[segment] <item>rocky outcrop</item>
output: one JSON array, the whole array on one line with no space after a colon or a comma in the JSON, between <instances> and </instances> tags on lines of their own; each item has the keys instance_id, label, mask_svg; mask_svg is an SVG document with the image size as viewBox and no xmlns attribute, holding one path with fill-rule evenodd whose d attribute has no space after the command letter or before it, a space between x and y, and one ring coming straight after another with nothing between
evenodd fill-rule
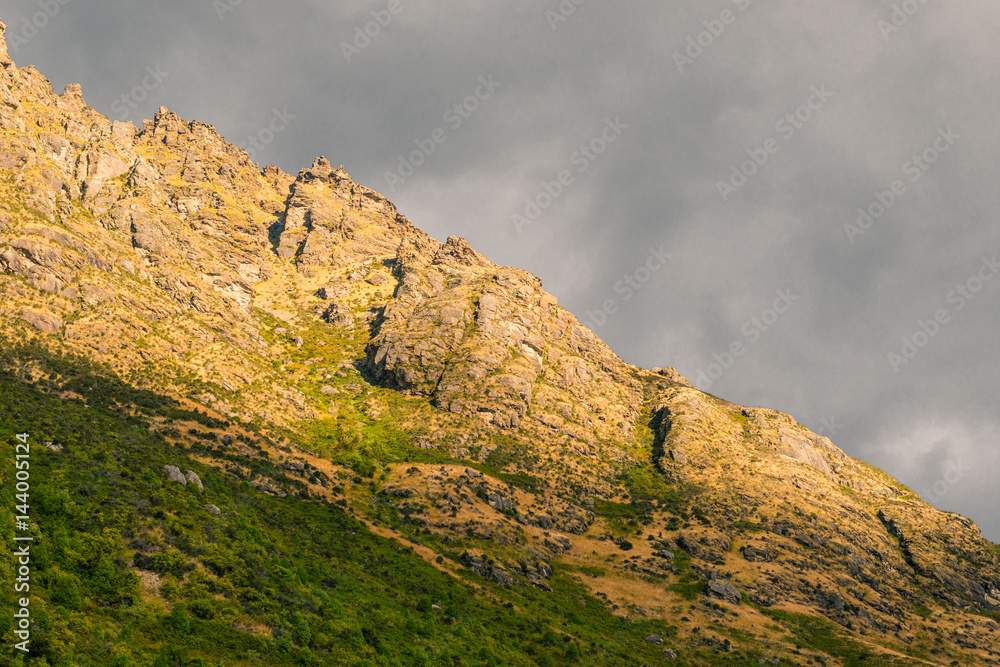
<instances>
[{"instance_id":1,"label":"rocky outcrop","mask_svg":"<svg viewBox=\"0 0 1000 667\"><path fill-rule=\"evenodd\" d=\"M30 324L43 333L50 334L58 333L64 324L62 320L54 315L32 310L23 310L21 317L24 321Z\"/></svg>"},{"instance_id":2,"label":"rocky outcrop","mask_svg":"<svg viewBox=\"0 0 1000 667\"><path fill-rule=\"evenodd\" d=\"M169 480L187 486L188 480L183 474L180 469L175 466L169 465L164 466L164 470Z\"/></svg>"},{"instance_id":3,"label":"rocky outcrop","mask_svg":"<svg viewBox=\"0 0 1000 667\"><path fill-rule=\"evenodd\" d=\"M552 572L547 563L543 562L515 564L508 562L503 565L498 564L489 558L463 551L459 560L468 568L488 580L505 587L510 587L516 585L525 587L533 586L544 591L551 591L550 587L545 580L551 577Z\"/></svg>"},{"instance_id":4,"label":"rocky outcrop","mask_svg":"<svg viewBox=\"0 0 1000 667\"><path fill-rule=\"evenodd\" d=\"M320 156L310 168L302 170L292 185L275 251L280 258L285 260L296 258L299 265L341 268L374 257L391 256L403 237L416 231L409 222L397 214L395 207L386 199L374 191L354 183L342 166L334 170L327 159Z\"/></svg>"},{"instance_id":5,"label":"rocky outcrop","mask_svg":"<svg viewBox=\"0 0 1000 667\"><path fill-rule=\"evenodd\" d=\"M431 396L439 408L478 419L501 428L519 428L527 419L590 445L599 438L622 439L622 425L631 424L637 415L635 407L641 391L622 361L541 289L541 281L525 272L494 265L473 251L463 239L452 237L442 245L421 238L405 240L397 250L394 267L400 281L395 300L386 307L367 350L369 367L382 382L407 392ZM607 422L618 424L617 428L606 429Z\"/></svg>"}]
</instances>

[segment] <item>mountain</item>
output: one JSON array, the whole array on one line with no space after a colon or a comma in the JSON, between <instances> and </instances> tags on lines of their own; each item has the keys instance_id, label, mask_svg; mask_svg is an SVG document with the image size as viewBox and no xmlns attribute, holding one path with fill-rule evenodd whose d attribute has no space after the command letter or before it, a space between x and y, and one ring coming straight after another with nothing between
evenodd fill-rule
<instances>
[{"instance_id":1,"label":"mountain","mask_svg":"<svg viewBox=\"0 0 1000 667\"><path fill-rule=\"evenodd\" d=\"M162 109L142 126L110 120L86 105L78 84L57 95L42 74L9 59L0 27L0 435L10 445L0 467L3 501L3 631L7 664L36 665L823 665L1000 665L1000 551L967 518L937 510L886 473L859 461L779 411L739 406L698 390L672 368L640 369L623 361L525 271L496 265L455 236L438 242L412 224L392 203L322 157L296 175L258 165L209 126ZM28 630L12 615L24 605L15 587L21 536L33 536ZM30 448L30 498L17 494L19 435Z\"/></svg>"}]
</instances>

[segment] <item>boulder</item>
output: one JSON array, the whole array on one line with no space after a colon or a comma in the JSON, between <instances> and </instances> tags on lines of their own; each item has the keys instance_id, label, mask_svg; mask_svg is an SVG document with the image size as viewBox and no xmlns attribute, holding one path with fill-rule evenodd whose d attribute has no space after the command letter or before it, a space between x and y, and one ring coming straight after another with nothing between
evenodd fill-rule
<instances>
[{"instance_id":1,"label":"boulder","mask_svg":"<svg viewBox=\"0 0 1000 667\"><path fill-rule=\"evenodd\" d=\"M323 320L335 326L351 326L354 322L354 317L350 309L345 306L334 303L325 309L322 315Z\"/></svg>"},{"instance_id":2,"label":"boulder","mask_svg":"<svg viewBox=\"0 0 1000 667\"><path fill-rule=\"evenodd\" d=\"M200 492L204 490L203 485L198 475L192 471L188 471L186 475L187 481L197 486Z\"/></svg>"},{"instance_id":3,"label":"boulder","mask_svg":"<svg viewBox=\"0 0 1000 667\"><path fill-rule=\"evenodd\" d=\"M32 325L43 333L50 334L57 333L62 327L64 323L60 318L54 315L26 309L23 311L21 316L24 321Z\"/></svg>"},{"instance_id":4,"label":"boulder","mask_svg":"<svg viewBox=\"0 0 1000 667\"><path fill-rule=\"evenodd\" d=\"M171 465L165 465L164 470L170 480L186 486L188 481L186 477L182 473L179 468Z\"/></svg>"},{"instance_id":5,"label":"boulder","mask_svg":"<svg viewBox=\"0 0 1000 667\"><path fill-rule=\"evenodd\" d=\"M496 493L489 493L486 499L488 504L496 510L499 511L510 511L513 507L513 500Z\"/></svg>"},{"instance_id":6,"label":"boulder","mask_svg":"<svg viewBox=\"0 0 1000 667\"><path fill-rule=\"evenodd\" d=\"M741 599L740 592L728 582L724 580L715 579L708 582L707 588L709 596L718 599L734 604L738 604Z\"/></svg>"},{"instance_id":7,"label":"boulder","mask_svg":"<svg viewBox=\"0 0 1000 667\"><path fill-rule=\"evenodd\" d=\"M249 485L253 488L264 493L275 496L284 498L287 495L271 486L270 484L258 482L250 482Z\"/></svg>"},{"instance_id":8,"label":"boulder","mask_svg":"<svg viewBox=\"0 0 1000 667\"><path fill-rule=\"evenodd\" d=\"M572 544L569 539L563 536L554 536L550 539L546 538L542 544L550 551L556 554L560 554L563 553L571 548Z\"/></svg>"},{"instance_id":9,"label":"boulder","mask_svg":"<svg viewBox=\"0 0 1000 667\"><path fill-rule=\"evenodd\" d=\"M350 290L344 285L329 285L319 289L316 294L320 299L327 300L332 300L348 296Z\"/></svg>"},{"instance_id":10,"label":"boulder","mask_svg":"<svg viewBox=\"0 0 1000 667\"><path fill-rule=\"evenodd\" d=\"M742 549L745 560L749 562L771 562L774 558L768 550L759 548L751 545L747 545Z\"/></svg>"}]
</instances>

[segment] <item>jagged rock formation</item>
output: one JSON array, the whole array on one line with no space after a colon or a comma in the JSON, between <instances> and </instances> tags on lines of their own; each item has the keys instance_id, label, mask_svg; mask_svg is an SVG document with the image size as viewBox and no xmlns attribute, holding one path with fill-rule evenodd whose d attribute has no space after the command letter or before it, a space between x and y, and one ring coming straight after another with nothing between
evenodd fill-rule
<instances>
[{"instance_id":1,"label":"jagged rock formation","mask_svg":"<svg viewBox=\"0 0 1000 667\"><path fill-rule=\"evenodd\" d=\"M86 105L79 85L57 94L33 67L17 68L7 55L0 22L0 322L16 336L106 363L132 382L176 397L218 416L291 432L310 463L288 462L286 469L306 479L335 452L320 424L329 426L355 455L362 448L366 426L391 424L408 449L441 459L434 467L384 455L373 466L383 490L375 497L351 479L361 467L339 467L359 515L383 507L406 516L419 535L476 543L462 558L463 564L493 582L547 589L551 562L561 562L622 615L668 618L685 632L714 622L764 634L758 607L803 610L832 619L870 644L935 657L948 645L970 664L1000 664L996 618L1000 611L1000 549L984 540L972 521L934 509L888 475L850 457L785 414L730 404L700 392L672 368L644 370L627 365L525 271L495 265L456 236L437 242L397 212L392 203L322 157L294 177L271 165L261 169L207 124L186 121L164 108L141 127L110 120ZM198 476L168 465L168 479L203 488ZM262 493L288 496L273 479L249 482ZM677 592L693 588L698 602L689 602Z\"/></svg>"}]
</instances>

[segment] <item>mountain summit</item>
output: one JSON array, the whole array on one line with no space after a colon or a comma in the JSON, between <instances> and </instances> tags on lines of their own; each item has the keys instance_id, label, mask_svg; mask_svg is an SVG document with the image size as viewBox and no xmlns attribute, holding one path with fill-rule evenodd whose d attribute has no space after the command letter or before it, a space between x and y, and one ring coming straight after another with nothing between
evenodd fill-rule
<instances>
[{"instance_id":1,"label":"mountain summit","mask_svg":"<svg viewBox=\"0 0 1000 667\"><path fill-rule=\"evenodd\" d=\"M6 404L4 438L31 428L47 446L34 449L33 473L43 484L39 544L48 544L37 587L37 635L48 639L24 664L119 664L204 664L169 658L176 644L195 656L232 664L808 664L875 665L1000 664L1000 552L969 519L933 508L889 475L853 458L784 413L736 405L698 390L672 368L642 369L625 363L524 270L495 265L456 236L440 243L412 224L389 201L322 157L294 176L256 163L207 124L185 120L164 107L141 127L111 120L86 105L79 84L56 95L43 75L8 58L0 21L0 313ZM99 581L135 582L128 598L110 594ZM341 539L316 562L314 539ZM387 639L397 626L405 629L406 646ZM5 484L15 477L11 455L1 471ZM100 421L101 437L83 437Z\"/></svg>"}]
</instances>

